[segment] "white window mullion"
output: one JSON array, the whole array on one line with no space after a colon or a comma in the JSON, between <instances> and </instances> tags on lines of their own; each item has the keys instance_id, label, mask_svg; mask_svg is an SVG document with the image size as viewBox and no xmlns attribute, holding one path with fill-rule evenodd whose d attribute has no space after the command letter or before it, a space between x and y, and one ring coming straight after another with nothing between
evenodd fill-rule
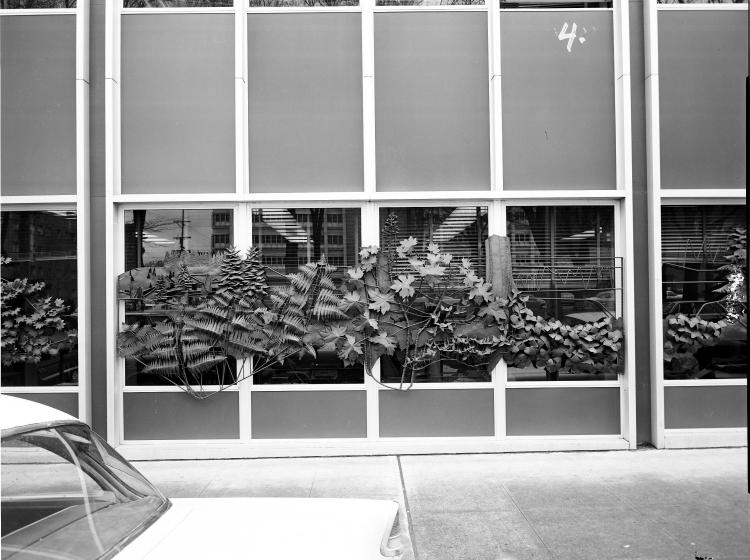
<instances>
[{"instance_id":1,"label":"white window mullion","mask_svg":"<svg viewBox=\"0 0 750 560\"><path fill-rule=\"evenodd\" d=\"M376 155L375 132L375 104L374 41L374 0L361 0L362 58L363 118L363 147L364 191L367 193L376 191Z\"/></svg>"},{"instance_id":2,"label":"white window mullion","mask_svg":"<svg viewBox=\"0 0 750 560\"><path fill-rule=\"evenodd\" d=\"M492 191L503 191L502 128L502 87L501 64L501 52L500 43L501 37L499 0L487 0L488 16L489 75L490 117L490 175Z\"/></svg>"}]
</instances>

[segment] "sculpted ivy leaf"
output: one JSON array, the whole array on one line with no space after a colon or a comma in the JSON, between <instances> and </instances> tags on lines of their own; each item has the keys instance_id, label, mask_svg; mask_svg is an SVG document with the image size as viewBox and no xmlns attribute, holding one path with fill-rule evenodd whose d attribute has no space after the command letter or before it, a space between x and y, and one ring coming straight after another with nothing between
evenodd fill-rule
<instances>
[{"instance_id":1,"label":"sculpted ivy leaf","mask_svg":"<svg viewBox=\"0 0 750 560\"><path fill-rule=\"evenodd\" d=\"M396 349L396 345L397 341L395 337L391 337L385 333L380 332L377 336L370 337L370 342L383 346L385 350L388 355L392 355Z\"/></svg>"},{"instance_id":2,"label":"sculpted ivy leaf","mask_svg":"<svg viewBox=\"0 0 750 560\"><path fill-rule=\"evenodd\" d=\"M399 258L405 258L407 254L411 252L417 244L418 240L411 235L408 239L402 240L396 250Z\"/></svg>"},{"instance_id":3,"label":"sculpted ivy leaf","mask_svg":"<svg viewBox=\"0 0 750 560\"><path fill-rule=\"evenodd\" d=\"M368 290L368 293L372 301L369 305L369 309L376 311L383 314L390 310L391 303L395 303L394 297L392 293L383 293L377 290Z\"/></svg>"},{"instance_id":4,"label":"sculpted ivy leaf","mask_svg":"<svg viewBox=\"0 0 750 560\"><path fill-rule=\"evenodd\" d=\"M478 315L482 317L489 315L495 320L495 322L507 321L508 318L506 310L500 306L499 302L495 301L490 303L479 310Z\"/></svg>"},{"instance_id":5,"label":"sculpted ivy leaf","mask_svg":"<svg viewBox=\"0 0 750 560\"><path fill-rule=\"evenodd\" d=\"M481 281L475 285L470 292L469 297L473 299L478 297L486 301L490 301L492 297L490 290L491 289L491 285L483 281Z\"/></svg>"},{"instance_id":6,"label":"sculpted ivy leaf","mask_svg":"<svg viewBox=\"0 0 750 560\"><path fill-rule=\"evenodd\" d=\"M415 291L411 284L415 281L416 277L410 274L406 275L400 274L402 275L398 275L398 279L389 287L398 293L400 297L405 299L414 295Z\"/></svg>"}]
</instances>

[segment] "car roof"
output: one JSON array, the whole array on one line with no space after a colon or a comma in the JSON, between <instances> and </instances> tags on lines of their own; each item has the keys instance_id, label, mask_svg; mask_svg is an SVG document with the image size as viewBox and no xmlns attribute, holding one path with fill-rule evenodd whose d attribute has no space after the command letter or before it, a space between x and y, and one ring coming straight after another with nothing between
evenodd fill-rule
<instances>
[{"instance_id":1,"label":"car roof","mask_svg":"<svg viewBox=\"0 0 750 560\"><path fill-rule=\"evenodd\" d=\"M4 394L0 396L0 429L3 431L11 429L16 429L25 426L55 423L81 423L78 419L57 409L33 401Z\"/></svg>"}]
</instances>

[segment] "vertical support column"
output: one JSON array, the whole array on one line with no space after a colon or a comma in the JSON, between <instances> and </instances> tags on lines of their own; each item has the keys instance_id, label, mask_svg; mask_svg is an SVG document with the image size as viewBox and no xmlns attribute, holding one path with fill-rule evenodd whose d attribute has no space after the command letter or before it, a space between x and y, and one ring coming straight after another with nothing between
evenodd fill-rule
<instances>
[{"instance_id":1,"label":"vertical support column","mask_svg":"<svg viewBox=\"0 0 750 560\"><path fill-rule=\"evenodd\" d=\"M379 440L379 397L380 363L379 361L372 365L372 374L374 379L365 373L366 406L367 440ZM362 228L362 241L362 246L379 245L379 208L375 203L368 201L363 205L361 218Z\"/></svg>"},{"instance_id":2,"label":"vertical support column","mask_svg":"<svg viewBox=\"0 0 750 560\"><path fill-rule=\"evenodd\" d=\"M78 342L78 415L81 420L91 424L91 380L92 370L90 361L91 353L91 300L90 277L90 221L89 152L89 89L90 85L89 68L89 0L80 0L77 5L76 17L76 195L77 252Z\"/></svg>"},{"instance_id":3,"label":"vertical support column","mask_svg":"<svg viewBox=\"0 0 750 560\"><path fill-rule=\"evenodd\" d=\"M247 55L247 15L245 2L236 0L234 10L234 31L235 57L234 72L235 94L235 154L236 166L235 175L237 195L243 195L248 191L247 182L247 173L249 157L248 150L248 99L247 76L248 72Z\"/></svg>"},{"instance_id":4,"label":"vertical support column","mask_svg":"<svg viewBox=\"0 0 750 560\"><path fill-rule=\"evenodd\" d=\"M634 284L633 211L631 105L629 19L628 2L624 0L615 0L613 9L614 45L616 132L616 167L617 189L624 191L624 199L620 209L621 223L620 236L623 240L623 283L624 301L623 312L625 331L625 374L621 382L621 434L629 443L631 450L637 447L636 415L635 326Z\"/></svg>"},{"instance_id":5,"label":"vertical support column","mask_svg":"<svg viewBox=\"0 0 750 560\"><path fill-rule=\"evenodd\" d=\"M119 91L120 69L120 3L112 2L105 5L105 168L105 227L106 232L105 291L106 321L104 326L106 334L106 349L107 421L107 440L114 445L119 444L122 431L121 420L121 408L122 394L120 388L119 362L116 355L116 335L119 319L119 308L117 304L117 288L116 284L117 256L123 253L115 244L119 240L118 229L121 225L115 218L114 195L120 193L120 98Z\"/></svg>"},{"instance_id":6,"label":"vertical support column","mask_svg":"<svg viewBox=\"0 0 750 560\"><path fill-rule=\"evenodd\" d=\"M363 146L364 192L376 192L376 155L375 132L375 108L374 43L374 0L361 0L362 50L363 108Z\"/></svg>"},{"instance_id":7,"label":"vertical support column","mask_svg":"<svg viewBox=\"0 0 750 560\"><path fill-rule=\"evenodd\" d=\"M659 90L658 39L658 13L656 0L644 0L645 99L646 107L646 155L647 167L649 256L650 334L651 345L650 352L651 389L652 443L658 448L664 448L664 391L663 368L663 337L661 287L662 279L661 256L661 203Z\"/></svg>"}]
</instances>

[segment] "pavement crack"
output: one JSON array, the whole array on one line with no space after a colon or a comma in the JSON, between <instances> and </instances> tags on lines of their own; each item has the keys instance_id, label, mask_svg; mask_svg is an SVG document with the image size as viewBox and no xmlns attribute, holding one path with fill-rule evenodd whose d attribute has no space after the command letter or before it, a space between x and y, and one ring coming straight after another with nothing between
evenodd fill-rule
<instances>
[{"instance_id":1,"label":"pavement crack","mask_svg":"<svg viewBox=\"0 0 750 560\"><path fill-rule=\"evenodd\" d=\"M419 560L419 555L415 535L413 529L413 522L407 494L401 460L399 455L396 455L396 459L398 467L405 512L409 535L411 542L412 551L414 556L414 560Z\"/></svg>"},{"instance_id":2,"label":"pavement crack","mask_svg":"<svg viewBox=\"0 0 750 560\"><path fill-rule=\"evenodd\" d=\"M512 494L504 484L501 485L506 494L512 502L518 511L522 516L532 531L536 536L553 559L557 559L558 557L554 552L547 544L538 532L532 523L528 518L525 513L520 507Z\"/></svg>"}]
</instances>

